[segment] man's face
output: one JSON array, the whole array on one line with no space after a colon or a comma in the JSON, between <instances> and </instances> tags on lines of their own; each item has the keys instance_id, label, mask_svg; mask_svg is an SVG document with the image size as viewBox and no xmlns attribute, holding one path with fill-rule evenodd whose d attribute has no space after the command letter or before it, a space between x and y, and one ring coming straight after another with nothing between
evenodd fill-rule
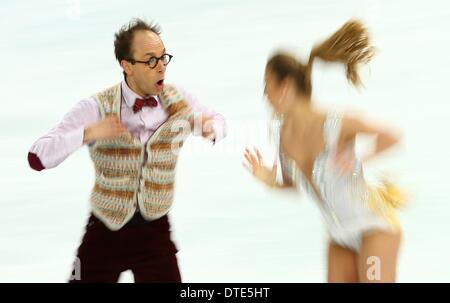
<instances>
[{"instance_id":1,"label":"man's face","mask_svg":"<svg viewBox=\"0 0 450 303\"><path fill-rule=\"evenodd\" d=\"M166 66L159 60L156 66L152 69L147 64L137 63L130 65L131 71L128 75L134 83L140 94L145 95L157 95L161 93L164 86L164 81ZM132 58L138 61L147 61L152 57L161 57L166 51L163 43L158 35L150 31L145 31L144 30L135 32L132 44Z\"/></svg>"}]
</instances>

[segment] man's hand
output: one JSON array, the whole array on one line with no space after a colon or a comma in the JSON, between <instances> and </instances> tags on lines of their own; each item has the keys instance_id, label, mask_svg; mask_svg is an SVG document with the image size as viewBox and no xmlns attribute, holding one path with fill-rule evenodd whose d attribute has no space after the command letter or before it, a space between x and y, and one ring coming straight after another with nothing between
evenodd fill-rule
<instances>
[{"instance_id":1,"label":"man's hand","mask_svg":"<svg viewBox=\"0 0 450 303\"><path fill-rule=\"evenodd\" d=\"M100 121L90 125L86 127L84 131L83 144L86 143L97 140L117 138L127 132L126 127L121 124L117 115L112 115L110 114Z\"/></svg>"},{"instance_id":2,"label":"man's hand","mask_svg":"<svg viewBox=\"0 0 450 303\"><path fill-rule=\"evenodd\" d=\"M202 120L202 137L203 137L214 142L215 138L214 128L213 127L214 121L212 116L204 116Z\"/></svg>"}]
</instances>

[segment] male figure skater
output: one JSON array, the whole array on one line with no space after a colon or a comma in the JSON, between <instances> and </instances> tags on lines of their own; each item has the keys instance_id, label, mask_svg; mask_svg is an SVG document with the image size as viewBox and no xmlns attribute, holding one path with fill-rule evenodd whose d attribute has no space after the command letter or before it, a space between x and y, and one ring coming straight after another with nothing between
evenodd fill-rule
<instances>
[{"instance_id":1,"label":"male figure skater","mask_svg":"<svg viewBox=\"0 0 450 303\"><path fill-rule=\"evenodd\" d=\"M30 149L28 159L30 166L38 171L55 167L83 145L87 144L95 169L95 181L90 198L92 212L81 244L78 249L77 260L80 274L72 275L70 282L117 282L121 271L132 270L136 282L181 282L176 256L177 250L170 236L170 226L167 215L173 201L175 172L178 153L185 139L192 131L193 121L201 123L201 135L214 143L225 137L225 122L223 116L202 105L191 95L180 89L164 83L166 68L172 57L167 51L161 39L159 27L134 18L116 33L114 43L115 55L123 70L124 81L82 100L48 133L37 140ZM200 114L204 119L193 118Z\"/></svg>"}]
</instances>

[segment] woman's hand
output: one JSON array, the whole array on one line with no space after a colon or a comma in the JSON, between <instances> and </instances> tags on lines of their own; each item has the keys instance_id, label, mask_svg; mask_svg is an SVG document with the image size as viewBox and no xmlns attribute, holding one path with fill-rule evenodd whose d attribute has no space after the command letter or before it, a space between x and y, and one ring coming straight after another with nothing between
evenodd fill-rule
<instances>
[{"instance_id":1,"label":"woman's hand","mask_svg":"<svg viewBox=\"0 0 450 303\"><path fill-rule=\"evenodd\" d=\"M246 160L243 164L246 169L255 176L258 180L271 187L277 187L276 178L276 173L277 169L276 162L274 164L271 168L264 166L263 163L262 157L258 149L254 148L254 152L252 152L246 147L244 154Z\"/></svg>"}]
</instances>

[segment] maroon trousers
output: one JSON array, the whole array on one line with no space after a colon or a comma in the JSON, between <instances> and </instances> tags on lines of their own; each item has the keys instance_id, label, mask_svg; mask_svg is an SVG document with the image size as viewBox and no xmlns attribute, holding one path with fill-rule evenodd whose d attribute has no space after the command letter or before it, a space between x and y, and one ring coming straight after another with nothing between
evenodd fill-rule
<instances>
[{"instance_id":1,"label":"maroon trousers","mask_svg":"<svg viewBox=\"0 0 450 303\"><path fill-rule=\"evenodd\" d=\"M181 279L176 257L177 250L170 236L170 226L167 215L155 221L145 221L140 214L136 213L132 220L118 231L111 231L98 219L94 215L90 216L82 242L78 249L77 257L69 283L90 282L101 282L110 283L117 282L121 271L132 270L136 283L157 282L181 282Z\"/></svg>"}]
</instances>

